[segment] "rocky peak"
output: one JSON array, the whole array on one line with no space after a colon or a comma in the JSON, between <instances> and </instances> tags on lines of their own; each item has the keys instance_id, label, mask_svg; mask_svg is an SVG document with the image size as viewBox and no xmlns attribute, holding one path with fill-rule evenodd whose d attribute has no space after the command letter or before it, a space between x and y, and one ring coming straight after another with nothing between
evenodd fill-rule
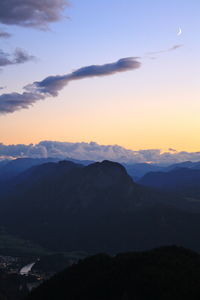
<instances>
[{"instance_id":1,"label":"rocky peak","mask_svg":"<svg viewBox=\"0 0 200 300\"><path fill-rule=\"evenodd\" d=\"M101 188L104 187L104 188L120 184L120 185L125 183L132 184L133 182L129 175L128 175L126 170L121 164L114 162L106 160L103 160L105 161L95 163L88 166L84 168L84 172L85 180L87 180L97 187Z\"/></svg>"}]
</instances>

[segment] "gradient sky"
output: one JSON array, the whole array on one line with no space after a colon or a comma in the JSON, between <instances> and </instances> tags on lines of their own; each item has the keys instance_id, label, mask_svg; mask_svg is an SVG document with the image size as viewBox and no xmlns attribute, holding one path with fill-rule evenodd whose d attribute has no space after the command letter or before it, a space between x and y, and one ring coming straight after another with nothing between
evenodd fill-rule
<instances>
[{"instance_id":1,"label":"gradient sky","mask_svg":"<svg viewBox=\"0 0 200 300\"><path fill-rule=\"evenodd\" d=\"M36 143L42 140L51 140L75 142L88 142L93 141L103 144L117 144L134 150L155 148L164 149L173 148L177 150L200 151L200 145L199 133L200 129L200 94L199 83L200 57L200 38L199 34L200 22L200 2L196 0L187 1L183 0L143 0L133 1L103 0L99 1L89 0L71 0L71 6L67 8L65 13L69 18L50 25L50 31L41 31L34 29L15 26L0 26L13 34L12 38L0 41L0 48L8 52L13 52L16 47L24 49L30 54L37 57L37 61L31 61L21 65L9 66L1 69L1 86L7 86L0 93L21 92L22 87L32 82L41 80L50 75L65 74L84 66L109 63L116 61L120 58L134 56L143 64L139 69L100 78L90 78L71 82L60 92L58 97L40 101L28 109L21 110L10 114L0 115L0 142L7 144L26 143ZM152 55L156 59L150 59L145 53L169 49L175 45L184 45L173 51ZM182 29L182 35L177 36L179 25Z\"/></svg>"}]
</instances>

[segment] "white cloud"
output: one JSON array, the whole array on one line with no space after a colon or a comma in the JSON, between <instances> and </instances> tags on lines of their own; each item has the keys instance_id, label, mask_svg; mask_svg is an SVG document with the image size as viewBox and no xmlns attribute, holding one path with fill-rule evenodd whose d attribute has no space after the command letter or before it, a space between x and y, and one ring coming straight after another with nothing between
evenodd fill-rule
<instances>
[{"instance_id":1,"label":"white cloud","mask_svg":"<svg viewBox=\"0 0 200 300\"><path fill-rule=\"evenodd\" d=\"M173 151L163 153L158 149L141 150L137 151L130 150L117 145L100 145L94 142L88 143L80 142L82 143L55 142L53 141L43 141L38 144L34 145L33 144L27 145L19 144L21 145L8 145L0 144L0 159L3 158L10 157L14 158L19 157L33 157L38 158L51 157L63 159L68 158L72 158L82 160L86 160L101 161L105 159L115 161L122 163L138 163L149 162L163 164L169 164L181 162L186 161L200 161L200 152L171 152Z\"/></svg>"}]
</instances>

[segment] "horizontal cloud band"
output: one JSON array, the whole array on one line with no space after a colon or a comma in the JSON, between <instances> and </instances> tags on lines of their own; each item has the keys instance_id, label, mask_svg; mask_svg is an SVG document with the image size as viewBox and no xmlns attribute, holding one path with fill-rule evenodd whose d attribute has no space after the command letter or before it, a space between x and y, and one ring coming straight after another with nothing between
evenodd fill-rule
<instances>
[{"instance_id":1,"label":"horizontal cloud band","mask_svg":"<svg viewBox=\"0 0 200 300\"><path fill-rule=\"evenodd\" d=\"M39 143L34 145L33 144L27 145L22 144L14 145L5 145L0 143L0 160L7 158L22 158L26 157L39 158L47 158L47 157L63 159L69 158L73 158L83 160L87 160L100 161L106 159L116 161L123 163L142 163L146 162L159 163L165 165L187 161L200 161L200 152L184 152L186 151L178 152L174 149L170 149L166 152L162 152L158 149L139 150L139 151L130 150L116 145L100 145L94 142L88 143L75 143L63 142L47 141L43 141Z\"/></svg>"},{"instance_id":2,"label":"horizontal cloud band","mask_svg":"<svg viewBox=\"0 0 200 300\"><path fill-rule=\"evenodd\" d=\"M119 72L123 72L140 68L141 64L136 58L132 57L122 58L116 62L102 65L94 65L83 67L71 73L64 75L50 76L41 81L35 82L24 87L25 91L21 94L17 93L4 94L0 95L0 113L11 113L20 109L27 108L36 102L36 101L41 100L49 96L57 96L59 91L67 85L70 81L93 77L105 76L114 74Z\"/></svg>"}]
</instances>

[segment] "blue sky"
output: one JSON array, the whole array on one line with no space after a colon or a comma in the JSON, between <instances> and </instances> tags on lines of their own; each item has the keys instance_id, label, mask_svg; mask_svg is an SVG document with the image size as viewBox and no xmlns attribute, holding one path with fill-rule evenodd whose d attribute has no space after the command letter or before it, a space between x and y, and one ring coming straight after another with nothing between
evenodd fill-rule
<instances>
[{"instance_id":1,"label":"blue sky","mask_svg":"<svg viewBox=\"0 0 200 300\"><path fill-rule=\"evenodd\" d=\"M70 19L50 25L51 31L44 32L28 28L13 27L9 26L9 31L13 33L13 39L1 42L2 46L6 49L11 51L17 46L27 50L38 58L37 64L31 64L31 71L37 74L38 68L42 74L42 67L44 66L44 73L60 72L86 65L94 63L103 63L106 61L113 61L121 57L132 56L142 56L145 52L166 49L175 44L186 44L184 49L178 55L183 56L195 46L197 54L199 48L198 37L200 2L196 1L144 1L134 1L128 0L124 1L112 0L107 1L105 0L97 1L87 0L83 1L73 0L70 7L66 9L65 15ZM178 39L176 34L180 25L183 31L183 35ZM22 66L25 68L30 68L30 66Z\"/></svg>"}]
</instances>

